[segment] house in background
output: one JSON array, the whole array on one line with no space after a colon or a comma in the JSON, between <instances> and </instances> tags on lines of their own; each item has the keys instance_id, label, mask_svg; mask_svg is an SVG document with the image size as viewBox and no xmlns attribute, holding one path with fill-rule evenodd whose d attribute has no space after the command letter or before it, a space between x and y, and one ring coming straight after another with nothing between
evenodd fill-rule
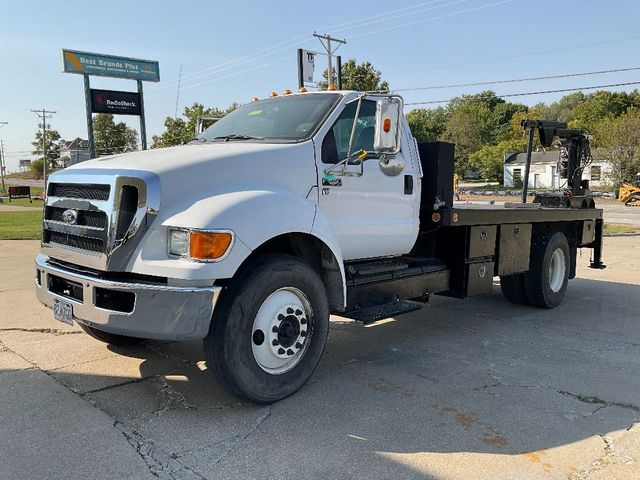
<instances>
[{"instance_id":1,"label":"house in background","mask_svg":"<svg viewBox=\"0 0 640 480\"><path fill-rule=\"evenodd\" d=\"M566 179L559 178L557 169L559 161L560 150L550 150L532 153L528 188L537 188L553 190L564 186ZM522 186L525 171L526 153L506 153L504 159L504 186L517 188ZM607 182L607 175L610 169L606 163L598 160L597 151L593 151L593 162L583 173L582 178L590 180L590 188L605 186Z\"/></svg>"},{"instance_id":2,"label":"house in background","mask_svg":"<svg viewBox=\"0 0 640 480\"><path fill-rule=\"evenodd\" d=\"M60 158L65 167L79 163L90 159L89 146L88 140L84 140L79 137L71 141L62 141L59 153Z\"/></svg>"}]
</instances>

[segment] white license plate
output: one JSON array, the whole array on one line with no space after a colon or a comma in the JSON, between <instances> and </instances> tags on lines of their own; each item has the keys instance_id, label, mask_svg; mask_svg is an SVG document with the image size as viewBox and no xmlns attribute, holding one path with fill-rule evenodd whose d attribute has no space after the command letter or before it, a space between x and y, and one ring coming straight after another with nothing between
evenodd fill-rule
<instances>
[{"instance_id":1,"label":"white license plate","mask_svg":"<svg viewBox=\"0 0 640 480\"><path fill-rule=\"evenodd\" d=\"M73 325L73 309L71 304L64 302L56 300L53 306L54 318L59 321L63 322L70 325Z\"/></svg>"}]
</instances>

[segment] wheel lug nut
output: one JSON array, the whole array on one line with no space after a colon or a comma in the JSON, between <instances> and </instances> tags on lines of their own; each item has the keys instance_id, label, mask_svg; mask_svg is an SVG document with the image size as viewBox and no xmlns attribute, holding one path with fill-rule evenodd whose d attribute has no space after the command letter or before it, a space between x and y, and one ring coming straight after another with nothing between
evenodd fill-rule
<instances>
[{"instance_id":1,"label":"wheel lug nut","mask_svg":"<svg viewBox=\"0 0 640 480\"><path fill-rule=\"evenodd\" d=\"M285 350L282 348L281 347L278 351L278 354L282 355L285 354Z\"/></svg>"},{"instance_id":2,"label":"wheel lug nut","mask_svg":"<svg viewBox=\"0 0 640 480\"><path fill-rule=\"evenodd\" d=\"M298 309L296 310L295 311L295 315L299 316L302 315L302 311Z\"/></svg>"},{"instance_id":3,"label":"wheel lug nut","mask_svg":"<svg viewBox=\"0 0 640 480\"><path fill-rule=\"evenodd\" d=\"M272 345L275 346L279 345L279 341L276 339L275 338L272 342Z\"/></svg>"},{"instance_id":4,"label":"wheel lug nut","mask_svg":"<svg viewBox=\"0 0 640 480\"><path fill-rule=\"evenodd\" d=\"M301 318L300 321L301 324L304 325L307 323L307 319L305 318Z\"/></svg>"},{"instance_id":5,"label":"wheel lug nut","mask_svg":"<svg viewBox=\"0 0 640 480\"><path fill-rule=\"evenodd\" d=\"M288 349L286 353L287 353L288 356L290 356L294 354L293 350L289 349Z\"/></svg>"},{"instance_id":6,"label":"wheel lug nut","mask_svg":"<svg viewBox=\"0 0 640 480\"><path fill-rule=\"evenodd\" d=\"M298 349L302 348L302 344L299 342L297 342L295 346Z\"/></svg>"},{"instance_id":7,"label":"wheel lug nut","mask_svg":"<svg viewBox=\"0 0 640 480\"><path fill-rule=\"evenodd\" d=\"M289 308L291 307L287 308L287 314L293 314L294 312L293 308Z\"/></svg>"},{"instance_id":8,"label":"wheel lug nut","mask_svg":"<svg viewBox=\"0 0 640 480\"><path fill-rule=\"evenodd\" d=\"M279 321L281 321L285 319L285 316L283 314L279 314L277 318L278 318Z\"/></svg>"},{"instance_id":9,"label":"wheel lug nut","mask_svg":"<svg viewBox=\"0 0 640 480\"><path fill-rule=\"evenodd\" d=\"M272 328L272 332L277 333L279 332L279 328L277 326L273 326Z\"/></svg>"},{"instance_id":10,"label":"wheel lug nut","mask_svg":"<svg viewBox=\"0 0 640 480\"><path fill-rule=\"evenodd\" d=\"M307 333L306 331L301 331L300 334L301 337L306 337Z\"/></svg>"}]
</instances>

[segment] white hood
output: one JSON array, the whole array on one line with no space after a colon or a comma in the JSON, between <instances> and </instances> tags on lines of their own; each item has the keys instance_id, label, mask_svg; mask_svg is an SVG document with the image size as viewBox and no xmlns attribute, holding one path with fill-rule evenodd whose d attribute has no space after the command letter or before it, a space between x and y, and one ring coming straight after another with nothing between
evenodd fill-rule
<instances>
[{"instance_id":1,"label":"white hood","mask_svg":"<svg viewBox=\"0 0 640 480\"><path fill-rule=\"evenodd\" d=\"M284 191L304 198L317 182L313 143L309 141L297 144L272 144L234 141L230 142L203 143L128 153L99 158L74 165L56 175L58 181L66 173L90 173L93 169L99 175L122 174L134 170L151 172L159 176L161 185L161 210L177 212L201 199L224 193L251 190Z\"/></svg>"}]
</instances>

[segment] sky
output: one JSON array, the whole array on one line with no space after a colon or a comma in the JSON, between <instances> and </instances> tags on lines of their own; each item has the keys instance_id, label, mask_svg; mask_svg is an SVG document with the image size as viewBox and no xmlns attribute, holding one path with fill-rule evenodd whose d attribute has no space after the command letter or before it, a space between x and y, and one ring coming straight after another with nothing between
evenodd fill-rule
<instances>
[{"instance_id":1,"label":"sky","mask_svg":"<svg viewBox=\"0 0 640 480\"><path fill-rule=\"evenodd\" d=\"M164 119L196 102L222 108L297 86L296 49L323 50L312 32L327 33L348 41L337 50L344 60L371 61L394 90L398 89L567 74L640 66L637 53L640 48L640 3L635 0L532 0L394 0L300 2L289 0L263 1L117 0L107 1L65 0L61 2L0 0L3 21L0 30L0 120L10 123L0 127L8 172L17 171L20 158L31 158L32 143L39 121L31 108L57 111L48 123L66 139L87 138L82 75L62 73L60 48L63 48L160 61L160 83L145 82L145 107L148 139L162 132ZM499 95L640 81L640 70L635 71L490 86ZM487 89L487 85L402 92L406 103L442 100ZM135 91L135 81L92 77L91 87ZM522 96L511 99L530 105L558 100L564 93ZM122 121L139 130L139 117L118 116L115 121ZM178 98L178 76L182 67L182 81ZM634 85L609 90L633 90ZM327 57L319 57L318 63L323 67Z\"/></svg>"}]
</instances>

